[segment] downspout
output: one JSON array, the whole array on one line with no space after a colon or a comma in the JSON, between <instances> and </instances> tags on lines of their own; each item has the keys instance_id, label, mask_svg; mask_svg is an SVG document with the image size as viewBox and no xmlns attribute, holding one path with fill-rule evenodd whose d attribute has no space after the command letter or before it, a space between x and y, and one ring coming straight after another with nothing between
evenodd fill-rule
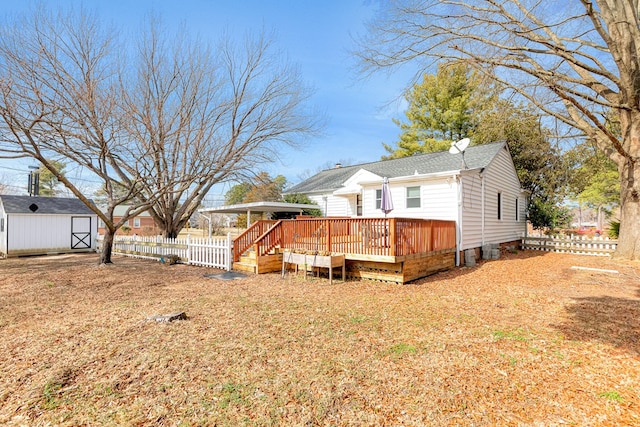
<instances>
[{"instance_id":1,"label":"downspout","mask_svg":"<svg viewBox=\"0 0 640 427\"><path fill-rule=\"evenodd\" d=\"M458 215L456 230L456 253L455 260L456 266L461 266L460 256L462 233L462 182L461 175L458 174L453 176L457 184L458 196Z\"/></svg>"},{"instance_id":2,"label":"downspout","mask_svg":"<svg viewBox=\"0 0 640 427\"><path fill-rule=\"evenodd\" d=\"M481 238L482 246L486 245L485 244L485 185L484 176L482 172L479 173L479 174L481 182Z\"/></svg>"}]
</instances>

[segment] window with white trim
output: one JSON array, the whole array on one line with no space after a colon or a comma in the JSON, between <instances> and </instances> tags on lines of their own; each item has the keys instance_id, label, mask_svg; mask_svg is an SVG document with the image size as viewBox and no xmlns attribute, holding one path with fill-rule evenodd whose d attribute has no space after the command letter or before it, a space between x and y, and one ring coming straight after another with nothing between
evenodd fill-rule
<instances>
[{"instance_id":1,"label":"window with white trim","mask_svg":"<svg viewBox=\"0 0 640 427\"><path fill-rule=\"evenodd\" d=\"M421 201L420 186L414 187L406 187L406 208L421 208Z\"/></svg>"},{"instance_id":2,"label":"window with white trim","mask_svg":"<svg viewBox=\"0 0 640 427\"><path fill-rule=\"evenodd\" d=\"M376 189L375 205L375 209L381 209L381 205L382 191L381 189Z\"/></svg>"},{"instance_id":3,"label":"window with white trim","mask_svg":"<svg viewBox=\"0 0 640 427\"><path fill-rule=\"evenodd\" d=\"M133 227L136 228L140 228L140 218L134 218L133 221Z\"/></svg>"}]
</instances>

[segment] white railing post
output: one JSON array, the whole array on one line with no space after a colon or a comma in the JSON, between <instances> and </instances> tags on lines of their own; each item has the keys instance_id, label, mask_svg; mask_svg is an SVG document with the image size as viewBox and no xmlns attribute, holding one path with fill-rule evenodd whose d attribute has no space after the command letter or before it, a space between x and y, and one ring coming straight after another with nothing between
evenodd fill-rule
<instances>
[{"instance_id":1,"label":"white railing post","mask_svg":"<svg viewBox=\"0 0 640 427\"><path fill-rule=\"evenodd\" d=\"M229 231L227 234L226 246L225 251L226 252L224 256L226 257L226 269L227 271L231 271L232 267L233 254L232 245L231 233Z\"/></svg>"}]
</instances>

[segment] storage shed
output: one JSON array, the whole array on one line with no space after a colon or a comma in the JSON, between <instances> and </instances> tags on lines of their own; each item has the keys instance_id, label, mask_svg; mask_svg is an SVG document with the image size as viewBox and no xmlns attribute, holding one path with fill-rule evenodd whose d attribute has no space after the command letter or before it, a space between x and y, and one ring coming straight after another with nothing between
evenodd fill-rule
<instances>
[{"instance_id":1,"label":"storage shed","mask_svg":"<svg viewBox=\"0 0 640 427\"><path fill-rule=\"evenodd\" d=\"M0 195L0 256L16 256L44 254L95 251L97 234L97 215L81 201L75 198L33 197L27 196Z\"/></svg>"}]
</instances>

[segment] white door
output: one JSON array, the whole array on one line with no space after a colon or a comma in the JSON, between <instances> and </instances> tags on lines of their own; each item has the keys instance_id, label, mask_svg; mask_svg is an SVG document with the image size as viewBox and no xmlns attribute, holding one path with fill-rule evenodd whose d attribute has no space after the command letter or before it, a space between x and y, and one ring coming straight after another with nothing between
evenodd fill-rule
<instances>
[{"instance_id":1,"label":"white door","mask_svg":"<svg viewBox=\"0 0 640 427\"><path fill-rule=\"evenodd\" d=\"M91 217L71 217L71 249L84 249L91 248Z\"/></svg>"}]
</instances>

